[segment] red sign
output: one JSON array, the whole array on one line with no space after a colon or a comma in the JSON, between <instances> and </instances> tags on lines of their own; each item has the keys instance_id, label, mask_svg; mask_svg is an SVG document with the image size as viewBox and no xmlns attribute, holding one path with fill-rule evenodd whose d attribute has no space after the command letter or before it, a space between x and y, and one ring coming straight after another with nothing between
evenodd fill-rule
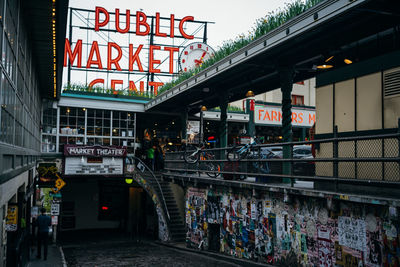
<instances>
[{"instance_id":1,"label":"red sign","mask_svg":"<svg viewBox=\"0 0 400 267\"><path fill-rule=\"evenodd\" d=\"M103 157L125 157L127 153L126 148L121 147L91 146L64 145L64 155L67 156L82 156Z\"/></svg>"},{"instance_id":2,"label":"red sign","mask_svg":"<svg viewBox=\"0 0 400 267\"><path fill-rule=\"evenodd\" d=\"M111 42L107 42L107 60L102 59L100 53L99 45L97 41L93 41L87 58L86 65L82 65L82 39L77 40L72 50L70 41L67 37L65 40L64 61L64 67L67 66L68 57L71 65L77 64L73 67L81 68L83 67L89 69L95 67L98 69L104 69L118 71L123 71L119 62L123 55L122 49L118 44ZM125 14L120 14L119 9L115 9L115 30L123 35L131 30L138 36L147 36L150 32L150 25L147 20L147 16L144 12L138 11L136 13L135 29L130 29L131 23L130 24L131 15L130 10L126 10ZM148 65L148 72L153 73L159 73L162 71L156 67L162 63L160 59L155 58L155 53L168 53L169 57L169 73L174 74L174 57L175 53L180 51L178 47L150 45L148 51L149 64ZM141 54L147 57L146 52L142 52L143 44L129 44L128 66L123 67L131 71L135 71L144 72L143 66L140 59ZM169 29L160 29L160 13L157 12L155 19L155 36L169 38L175 38L175 15L171 14L169 18ZM95 12L95 32L99 31L103 28L109 29L110 18L110 14L104 7L96 7ZM186 33L184 25L187 22L194 21L194 16L187 16L179 20L179 27L178 27L181 37L188 39L194 39L194 36ZM144 83L142 80L137 86L133 81L129 81L129 91L138 92L138 87L140 92L144 92ZM154 93L156 95L159 87L165 84L161 82L149 81L148 85L153 87ZM123 84L123 80L119 80L111 79L111 88L116 95L115 87L119 84ZM93 87L96 84L104 84L104 79L96 79L89 83L89 87ZM120 23L121 18L125 17L125 25L121 26Z\"/></svg>"},{"instance_id":3,"label":"red sign","mask_svg":"<svg viewBox=\"0 0 400 267\"><path fill-rule=\"evenodd\" d=\"M255 109L255 100L254 99L250 99L250 111L254 111Z\"/></svg>"}]
</instances>

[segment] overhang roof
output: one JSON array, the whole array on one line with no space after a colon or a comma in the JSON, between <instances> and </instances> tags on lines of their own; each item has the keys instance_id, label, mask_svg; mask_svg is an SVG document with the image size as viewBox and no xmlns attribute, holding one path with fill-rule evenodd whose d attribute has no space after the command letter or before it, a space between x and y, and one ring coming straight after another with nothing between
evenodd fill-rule
<instances>
[{"instance_id":1,"label":"overhang roof","mask_svg":"<svg viewBox=\"0 0 400 267\"><path fill-rule=\"evenodd\" d=\"M198 106L205 105L209 108L219 106L221 97L225 94L229 94L229 101L243 99L247 91L252 90L257 95L280 87L278 67L293 66L295 71L294 82L305 80L316 76L317 72L315 66L331 55L347 55L357 62L400 49L399 41L400 13L400 1L396 0L326 0L296 17L243 48L204 70L187 80L165 92L145 105L146 110L155 111L167 110L173 112L178 112L191 105L195 107L193 111L198 113Z\"/></svg>"},{"instance_id":2,"label":"overhang roof","mask_svg":"<svg viewBox=\"0 0 400 267\"><path fill-rule=\"evenodd\" d=\"M46 1L40 0L31 0L27 1L21 1L21 14L26 18L25 23L27 27L29 38L31 44L34 63L38 74L40 92L42 97L50 98L54 98L53 54L52 9L53 2L50 0ZM64 43L66 31L68 8L68 0L56 0L56 30L57 78L57 98L59 98L61 90L63 63Z\"/></svg>"}]
</instances>

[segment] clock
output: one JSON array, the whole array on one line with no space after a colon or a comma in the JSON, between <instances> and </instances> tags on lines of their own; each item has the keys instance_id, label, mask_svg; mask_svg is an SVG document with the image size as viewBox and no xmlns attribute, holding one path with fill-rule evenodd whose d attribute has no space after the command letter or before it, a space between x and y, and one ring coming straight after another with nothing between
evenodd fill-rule
<instances>
[{"instance_id":1,"label":"clock","mask_svg":"<svg viewBox=\"0 0 400 267\"><path fill-rule=\"evenodd\" d=\"M179 57L179 62L181 70L185 72L195 67L199 67L205 61L214 55L214 50L208 45L204 43L198 42L194 42L185 47L182 51Z\"/></svg>"}]
</instances>

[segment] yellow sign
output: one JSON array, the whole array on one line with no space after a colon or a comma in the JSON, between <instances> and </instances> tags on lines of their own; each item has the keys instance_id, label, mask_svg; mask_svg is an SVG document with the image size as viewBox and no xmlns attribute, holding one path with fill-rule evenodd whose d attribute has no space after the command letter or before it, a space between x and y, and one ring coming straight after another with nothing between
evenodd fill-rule
<instances>
[{"instance_id":1,"label":"yellow sign","mask_svg":"<svg viewBox=\"0 0 400 267\"><path fill-rule=\"evenodd\" d=\"M17 230L18 212L18 206L16 205L8 205L7 215L6 220L6 231L15 231Z\"/></svg>"},{"instance_id":2,"label":"yellow sign","mask_svg":"<svg viewBox=\"0 0 400 267\"><path fill-rule=\"evenodd\" d=\"M55 187L59 190L67 184L59 177L55 182Z\"/></svg>"}]
</instances>

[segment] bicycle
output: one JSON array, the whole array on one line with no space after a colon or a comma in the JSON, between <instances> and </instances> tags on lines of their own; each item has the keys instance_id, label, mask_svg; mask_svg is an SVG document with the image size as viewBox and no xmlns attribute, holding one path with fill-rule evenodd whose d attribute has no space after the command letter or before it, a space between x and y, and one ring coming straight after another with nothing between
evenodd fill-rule
<instances>
[{"instance_id":1,"label":"bicycle","mask_svg":"<svg viewBox=\"0 0 400 267\"><path fill-rule=\"evenodd\" d=\"M238 148L237 146L233 146L230 150L228 150L226 155L228 161L238 161L242 159L247 158L251 151L251 150L255 145L260 144L262 143L262 139L264 138L255 138L251 143L247 144L242 147Z\"/></svg>"},{"instance_id":2,"label":"bicycle","mask_svg":"<svg viewBox=\"0 0 400 267\"><path fill-rule=\"evenodd\" d=\"M211 161L215 159L215 155L210 151L205 150L206 148L206 144L207 143L203 142L198 146L194 146L196 145L190 144L186 145L184 152L184 156L183 157L186 163L193 164L197 163L200 159L200 161L204 161L203 166L207 167L206 168L206 173L209 177L214 178L218 177L220 174L221 166L218 164L214 162Z\"/></svg>"},{"instance_id":3,"label":"bicycle","mask_svg":"<svg viewBox=\"0 0 400 267\"><path fill-rule=\"evenodd\" d=\"M252 149L257 145L262 143L263 139L263 137L259 137L261 138L255 138L251 143L247 144L242 147L238 148L237 146L232 147L227 153L226 156L228 161L239 161L246 158L249 159L266 159L272 157L268 154L264 154L259 150L252 152ZM270 170L268 162L264 162L260 164L256 160L253 164L254 168L262 172L263 173L270 173Z\"/></svg>"}]
</instances>

